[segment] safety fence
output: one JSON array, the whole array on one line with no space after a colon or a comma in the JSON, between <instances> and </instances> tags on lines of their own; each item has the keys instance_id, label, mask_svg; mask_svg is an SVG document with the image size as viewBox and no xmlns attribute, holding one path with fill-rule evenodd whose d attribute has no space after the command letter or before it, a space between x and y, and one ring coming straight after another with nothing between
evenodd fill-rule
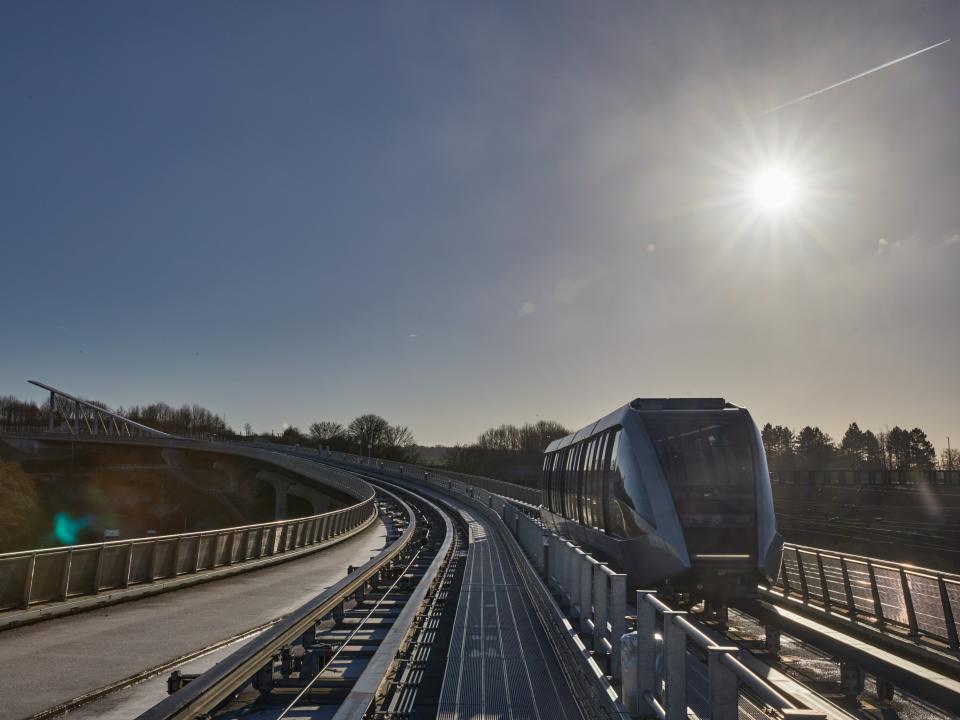
<instances>
[{"instance_id":1,"label":"safety fence","mask_svg":"<svg viewBox=\"0 0 960 720\"><path fill-rule=\"evenodd\" d=\"M898 487L909 488L919 486L960 486L960 469L919 469L897 470L863 470L845 469L829 470L771 470L770 475L772 484L811 486L864 487L874 486L883 487Z\"/></svg>"},{"instance_id":2,"label":"safety fence","mask_svg":"<svg viewBox=\"0 0 960 720\"><path fill-rule=\"evenodd\" d=\"M822 712L800 708L766 681L743 664L736 656L738 647L718 644L690 618L687 612L674 610L658 599L654 591L638 590L636 594L637 630L624 637L624 676L623 693L626 706L633 712L668 720L687 720L691 695L697 696L694 711L699 718L705 716L715 720L735 720L740 717L741 697L746 696L769 717L771 711L782 717L813 719L826 717ZM705 692L688 693L688 673L691 668L688 658L690 651L706 657Z\"/></svg>"},{"instance_id":3,"label":"safety fence","mask_svg":"<svg viewBox=\"0 0 960 720\"><path fill-rule=\"evenodd\" d=\"M343 539L373 522L377 515L374 489L366 482L304 460L246 448L164 438L163 443L171 447L231 454L259 460L317 483L318 488L330 488L353 498L355 502L349 506L312 516L206 531L118 540L98 543L14 552L0 554L0 611L29 608L36 605L64 601L211 572L229 566L264 563L266 558L275 558Z\"/></svg>"},{"instance_id":4,"label":"safety fence","mask_svg":"<svg viewBox=\"0 0 960 720\"><path fill-rule=\"evenodd\" d=\"M782 571L776 588L785 596L797 598L835 612L845 613L850 619L869 622L880 629L890 626L906 630L910 637L928 637L947 644L952 649L958 649L958 619L960 615L960 576L862 556L833 552L811 547L785 544Z\"/></svg>"},{"instance_id":5,"label":"safety fence","mask_svg":"<svg viewBox=\"0 0 960 720\"><path fill-rule=\"evenodd\" d=\"M0 558L0 610L26 608L36 604L67 600L208 571L223 567L283 554L329 541L364 525L376 516L376 505L370 500L351 507L305 518L202 532L143 538L2 554Z\"/></svg>"}]
</instances>

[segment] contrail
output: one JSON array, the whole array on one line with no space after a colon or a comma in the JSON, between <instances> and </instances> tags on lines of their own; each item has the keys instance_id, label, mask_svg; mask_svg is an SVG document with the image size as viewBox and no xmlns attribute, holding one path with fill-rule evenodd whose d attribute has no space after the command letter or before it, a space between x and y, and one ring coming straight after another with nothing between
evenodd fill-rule
<instances>
[{"instance_id":1,"label":"contrail","mask_svg":"<svg viewBox=\"0 0 960 720\"><path fill-rule=\"evenodd\" d=\"M898 63L933 49L950 42L950 38L927 47L916 51L863 72L826 87L787 102L759 114L758 117L767 115L824 93Z\"/></svg>"}]
</instances>

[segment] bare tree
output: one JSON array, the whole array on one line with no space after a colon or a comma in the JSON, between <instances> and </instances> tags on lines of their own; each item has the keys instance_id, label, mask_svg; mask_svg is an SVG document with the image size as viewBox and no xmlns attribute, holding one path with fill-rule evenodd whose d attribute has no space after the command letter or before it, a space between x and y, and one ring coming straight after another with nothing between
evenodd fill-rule
<instances>
[{"instance_id":1,"label":"bare tree","mask_svg":"<svg viewBox=\"0 0 960 720\"><path fill-rule=\"evenodd\" d=\"M361 454L372 453L373 449L382 443L389 424L384 418L376 414L368 413L355 418L348 426L347 431L351 437L359 446Z\"/></svg>"},{"instance_id":2,"label":"bare tree","mask_svg":"<svg viewBox=\"0 0 960 720\"><path fill-rule=\"evenodd\" d=\"M407 426L389 425L384 433L383 440L386 445L397 448L404 448L414 445L414 437L412 432Z\"/></svg>"},{"instance_id":3,"label":"bare tree","mask_svg":"<svg viewBox=\"0 0 960 720\"><path fill-rule=\"evenodd\" d=\"M252 427L251 423L247 422L243 425L244 435L248 437L252 435L253 434Z\"/></svg>"},{"instance_id":4,"label":"bare tree","mask_svg":"<svg viewBox=\"0 0 960 720\"><path fill-rule=\"evenodd\" d=\"M310 434L317 442L326 443L334 439L345 437L346 433L346 429L340 423L332 421L321 421L312 423L309 427Z\"/></svg>"}]
</instances>

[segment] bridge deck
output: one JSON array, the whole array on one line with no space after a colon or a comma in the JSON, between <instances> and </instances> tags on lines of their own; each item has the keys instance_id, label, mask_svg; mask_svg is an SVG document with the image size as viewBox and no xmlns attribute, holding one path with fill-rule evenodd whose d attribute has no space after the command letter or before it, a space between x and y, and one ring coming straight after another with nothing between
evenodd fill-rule
<instances>
[{"instance_id":1,"label":"bridge deck","mask_svg":"<svg viewBox=\"0 0 960 720\"><path fill-rule=\"evenodd\" d=\"M551 720L555 718L580 718L579 712L554 655L514 571L508 554L490 523L476 511L446 498L469 525L469 545L465 570L441 693L438 716L440 720L464 720L476 718L499 718Z\"/></svg>"},{"instance_id":2,"label":"bridge deck","mask_svg":"<svg viewBox=\"0 0 960 720\"><path fill-rule=\"evenodd\" d=\"M288 613L345 576L347 564L362 565L385 544L385 527L380 521L352 538L310 555L273 566L146 598L0 632L0 676L4 677L2 718L24 718L248 630ZM134 717L146 702L138 695L139 691L157 692L157 686L149 683L136 686L121 699L110 696L85 707L83 717L102 717L112 708L117 716ZM165 688L161 684L159 696L146 699L147 707L165 698Z\"/></svg>"}]
</instances>

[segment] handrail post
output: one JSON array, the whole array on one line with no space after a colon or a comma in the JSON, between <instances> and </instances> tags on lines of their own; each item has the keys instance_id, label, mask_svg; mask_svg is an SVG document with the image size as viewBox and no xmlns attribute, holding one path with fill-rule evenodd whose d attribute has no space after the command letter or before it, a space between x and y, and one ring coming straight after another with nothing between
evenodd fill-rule
<instances>
[{"instance_id":1,"label":"handrail post","mask_svg":"<svg viewBox=\"0 0 960 720\"><path fill-rule=\"evenodd\" d=\"M37 557L37 553L33 552L30 556L26 573L22 600L24 608L28 608L30 604L34 579Z\"/></svg>"},{"instance_id":2,"label":"handrail post","mask_svg":"<svg viewBox=\"0 0 960 720\"><path fill-rule=\"evenodd\" d=\"M869 579L874 606L875 616L878 626L882 628L885 623L883 612L882 605L876 578L875 570L872 562L868 560L867 565Z\"/></svg>"},{"instance_id":3,"label":"handrail post","mask_svg":"<svg viewBox=\"0 0 960 720\"><path fill-rule=\"evenodd\" d=\"M652 709L643 694L648 691L655 697L659 695L656 678L656 646L655 637L657 626L657 611L654 605L647 600L648 596L655 596L655 591L647 590L636 590L637 629L636 634L637 651L636 666L631 678L627 678L628 667L623 667L623 684L625 688L631 684L635 685L636 698L634 706L642 715L652 714Z\"/></svg>"},{"instance_id":4,"label":"handrail post","mask_svg":"<svg viewBox=\"0 0 960 720\"><path fill-rule=\"evenodd\" d=\"M848 615L850 619L855 621L857 617L857 611L855 598L853 594L846 559L841 555L840 560L845 595L848 608Z\"/></svg>"},{"instance_id":5,"label":"handrail post","mask_svg":"<svg viewBox=\"0 0 960 720\"><path fill-rule=\"evenodd\" d=\"M708 659L708 689L710 716L711 720L738 720L739 681L735 673L722 663L723 655L736 652L738 648L734 646L711 646L706 648Z\"/></svg>"},{"instance_id":6,"label":"handrail post","mask_svg":"<svg viewBox=\"0 0 960 720\"><path fill-rule=\"evenodd\" d=\"M69 586L72 563L74 552L72 548L68 550L67 557L64 564L64 568L61 580L61 588L60 597L61 601L67 600L69 593Z\"/></svg>"},{"instance_id":7,"label":"handrail post","mask_svg":"<svg viewBox=\"0 0 960 720\"><path fill-rule=\"evenodd\" d=\"M791 591L789 578L787 570L786 557L786 552L783 552L781 559L781 568L780 577L783 587L783 596L788 597Z\"/></svg>"},{"instance_id":8,"label":"handrail post","mask_svg":"<svg viewBox=\"0 0 960 720\"><path fill-rule=\"evenodd\" d=\"M684 630L676 622L677 617L686 617L688 612L671 610L663 613L663 649L665 673L665 698L664 707L666 715L666 720L686 720L687 716L686 687L686 651L687 639Z\"/></svg>"},{"instance_id":9,"label":"handrail post","mask_svg":"<svg viewBox=\"0 0 960 720\"><path fill-rule=\"evenodd\" d=\"M825 610L829 611L831 608L831 601L821 554L818 550L815 556L816 558L821 588L821 598Z\"/></svg>"},{"instance_id":10,"label":"handrail post","mask_svg":"<svg viewBox=\"0 0 960 720\"><path fill-rule=\"evenodd\" d=\"M905 570L902 566L899 571L901 586L908 623L909 631L909 637L915 638L919 637L919 627L912 599L912 594L908 578Z\"/></svg>"},{"instance_id":11,"label":"handrail post","mask_svg":"<svg viewBox=\"0 0 960 720\"><path fill-rule=\"evenodd\" d=\"M151 556L149 570L149 581L153 583L156 579L157 566L159 561L159 541L155 539L152 544Z\"/></svg>"},{"instance_id":12,"label":"handrail post","mask_svg":"<svg viewBox=\"0 0 960 720\"><path fill-rule=\"evenodd\" d=\"M796 555L798 575L800 580L802 600L805 604L809 602L809 590L804 567L802 554L800 550L796 550Z\"/></svg>"},{"instance_id":13,"label":"handrail post","mask_svg":"<svg viewBox=\"0 0 960 720\"><path fill-rule=\"evenodd\" d=\"M605 564L597 563L593 577L594 617L594 628L593 647L595 652L600 653L603 647L603 641L606 637L607 631L608 613L607 569Z\"/></svg>"},{"instance_id":14,"label":"handrail post","mask_svg":"<svg viewBox=\"0 0 960 720\"><path fill-rule=\"evenodd\" d=\"M102 578L105 552L105 545L101 544L99 548L96 571L95 572L93 588L93 594L97 594L100 590L102 582Z\"/></svg>"},{"instance_id":15,"label":"handrail post","mask_svg":"<svg viewBox=\"0 0 960 720\"><path fill-rule=\"evenodd\" d=\"M610 584L610 593L608 597L611 632L612 659L611 666L612 676L618 680L621 676L620 652L621 638L626 632L626 574L611 573L609 578Z\"/></svg>"},{"instance_id":16,"label":"handrail post","mask_svg":"<svg viewBox=\"0 0 960 720\"><path fill-rule=\"evenodd\" d=\"M938 582L948 643L951 650L957 650L960 642L950 600L949 593L947 589L946 583L942 575L938 574L937 578Z\"/></svg>"},{"instance_id":17,"label":"handrail post","mask_svg":"<svg viewBox=\"0 0 960 720\"><path fill-rule=\"evenodd\" d=\"M132 540L127 544L127 551L125 561L125 568L123 586L125 588L129 587L130 577L132 568L132 564L134 548L134 544Z\"/></svg>"}]
</instances>

